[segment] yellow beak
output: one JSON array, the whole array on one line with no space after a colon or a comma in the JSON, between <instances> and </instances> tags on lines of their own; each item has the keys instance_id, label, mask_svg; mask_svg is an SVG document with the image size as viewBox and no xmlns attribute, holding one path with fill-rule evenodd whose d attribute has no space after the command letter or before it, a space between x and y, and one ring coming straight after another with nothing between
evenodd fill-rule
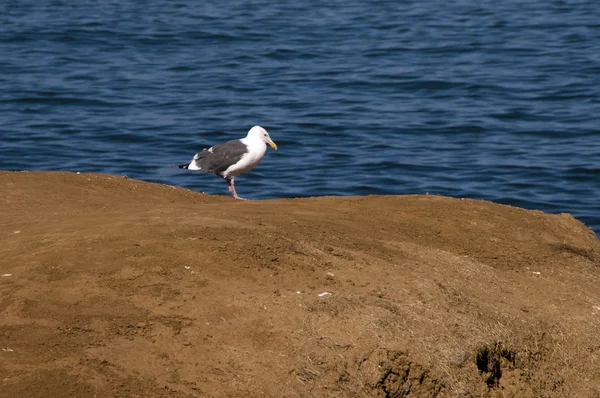
<instances>
[{"instance_id":1,"label":"yellow beak","mask_svg":"<svg viewBox=\"0 0 600 398\"><path fill-rule=\"evenodd\" d=\"M274 150L277 150L277 145L271 140L269 140L268 143Z\"/></svg>"}]
</instances>

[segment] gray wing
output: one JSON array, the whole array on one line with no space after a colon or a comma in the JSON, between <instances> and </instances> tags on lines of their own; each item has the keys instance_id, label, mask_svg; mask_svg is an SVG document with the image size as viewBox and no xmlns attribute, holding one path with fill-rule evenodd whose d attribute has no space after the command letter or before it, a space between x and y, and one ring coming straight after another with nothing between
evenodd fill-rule
<instances>
[{"instance_id":1,"label":"gray wing","mask_svg":"<svg viewBox=\"0 0 600 398\"><path fill-rule=\"evenodd\" d=\"M209 149L205 149L194 156L194 163L203 171L204 171L222 176L226 169L236 163L248 152L247 146L239 140L234 140L216 145Z\"/></svg>"}]
</instances>

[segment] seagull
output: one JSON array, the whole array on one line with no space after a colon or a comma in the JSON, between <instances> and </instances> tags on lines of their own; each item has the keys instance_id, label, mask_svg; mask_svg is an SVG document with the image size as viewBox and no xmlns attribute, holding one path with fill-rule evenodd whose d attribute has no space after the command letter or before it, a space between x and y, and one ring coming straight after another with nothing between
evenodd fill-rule
<instances>
[{"instance_id":1,"label":"seagull","mask_svg":"<svg viewBox=\"0 0 600 398\"><path fill-rule=\"evenodd\" d=\"M179 168L202 171L214 174L221 177L227 181L230 191L235 199L244 199L237 195L234 183L234 178L241 174L250 170L259 164L266 154L267 149L266 144L268 144L275 150L277 150L277 146L271 139L268 132L263 128L259 126L254 126L249 131L245 138L234 140L219 144L195 154L192 160L189 164L185 164L179 165Z\"/></svg>"}]
</instances>

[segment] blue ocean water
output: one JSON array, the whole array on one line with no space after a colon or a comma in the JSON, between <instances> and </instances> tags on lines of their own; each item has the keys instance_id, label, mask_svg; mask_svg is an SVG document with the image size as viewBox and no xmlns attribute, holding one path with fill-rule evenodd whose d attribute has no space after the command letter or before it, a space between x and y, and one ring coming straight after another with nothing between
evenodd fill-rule
<instances>
[{"instance_id":1,"label":"blue ocean water","mask_svg":"<svg viewBox=\"0 0 600 398\"><path fill-rule=\"evenodd\" d=\"M214 194L228 194L226 183L218 177L174 168L199 150L219 142L244 136L256 123L268 129L280 150L270 152L259 167L235 180L239 194L252 199L324 195L407 194L425 193L482 199L551 212L569 212L600 233L600 3L596 0L459 0L379 1L335 0L327 2L263 1L124 0L120 1L6 0L0 2L0 169L93 171L176 185Z\"/></svg>"}]
</instances>

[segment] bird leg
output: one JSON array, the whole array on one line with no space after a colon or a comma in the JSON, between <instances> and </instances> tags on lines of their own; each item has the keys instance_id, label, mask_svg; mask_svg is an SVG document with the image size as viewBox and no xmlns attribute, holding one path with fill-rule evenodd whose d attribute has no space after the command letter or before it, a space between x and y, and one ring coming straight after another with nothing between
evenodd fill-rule
<instances>
[{"instance_id":1,"label":"bird leg","mask_svg":"<svg viewBox=\"0 0 600 398\"><path fill-rule=\"evenodd\" d=\"M234 182L234 178L232 177L230 178L224 178L227 180L228 184L229 191L230 191L235 199L246 200L246 199L239 197L235 189Z\"/></svg>"}]
</instances>

